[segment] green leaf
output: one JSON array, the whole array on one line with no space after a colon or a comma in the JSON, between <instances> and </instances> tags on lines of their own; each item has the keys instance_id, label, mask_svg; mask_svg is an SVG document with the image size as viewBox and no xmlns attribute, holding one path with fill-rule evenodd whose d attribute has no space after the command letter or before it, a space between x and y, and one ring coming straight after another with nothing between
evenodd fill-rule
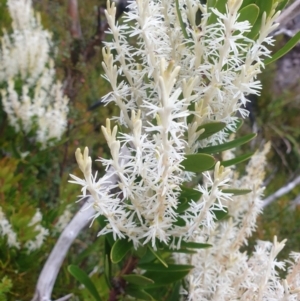
<instances>
[{"instance_id":1,"label":"green leaf","mask_svg":"<svg viewBox=\"0 0 300 301\"><path fill-rule=\"evenodd\" d=\"M186 271L190 271L190 270L195 267L192 265L183 265L169 264L168 267L165 267L164 265L157 263L142 264L138 263L138 267L144 270L149 271L162 272L166 273L170 273Z\"/></svg>"},{"instance_id":2,"label":"green leaf","mask_svg":"<svg viewBox=\"0 0 300 301\"><path fill-rule=\"evenodd\" d=\"M228 0L207 0L207 11L211 14L208 20L207 25L214 24L217 22L218 17L212 12L210 8L215 8L221 13L225 13L226 11L226 5Z\"/></svg>"},{"instance_id":3,"label":"green leaf","mask_svg":"<svg viewBox=\"0 0 300 301\"><path fill-rule=\"evenodd\" d=\"M129 251L131 249L132 245L132 243L125 239L120 239L116 241L115 242L111 250L110 258L113 263L117 263L121 261Z\"/></svg>"},{"instance_id":4,"label":"green leaf","mask_svg":"<svg viewBox=\"0 0 300 301\"><path fill-rule=\"evenodd\" d=\"M148 293L143 290L139 289L135 287L126 287L125 291L126 293L127 294L137 299L137 300L154 301L154 298Z\"/></svg>"},{"instance_id":5,"label":"green leaf","mask_svg":"<svg viewBox=\"0 0 300 301\"><path fill-rule=\"evenodd\" d=\"M184 168L185 171L195 172L197 173L209 170L215 163L215 158L207 154L203 154L197 153L198 154L193 154L185 155L185 159L181 162L181 164Z\"/></svg>"},{"instance_id":6,"label":"green leaf","mask_svg":"<svg viewBox=\"0 0 300 301\"><path fill-rule=\"evenodd\" d=\"M261 13L261 15L265 12L268 18L269 15L270 16L271 11L272 13L273 3L275 1L271 0L257 0L256 3L256 4L259 8L259 10Z\"/></svg>"},{"instance_id":7,"label":"green leaf","mask_svg":"<svg viewBox=\"0 0 300 301\"><path fill-rule=\"evenodd\" d=\"M247 6L242 8L239 12L240 14L238 20L240 22L245 21L249 21L252 27L254 25L259 15L259 13L260 11L258 6L254 4L251 4ZM263 0L266 2L267 2L267 0Z\"/></svg>"},{"instance_id":8,"label":"green leaf","mask_svg":"<svg viewBox=\"0 0 300 301\"><path fill-rule=\"evenodd\" d=\"M247 160L251 158L254 153L255 152L249 152L251 153L247 153L239 156L230 160L221 161L221 165L225 167L232 166L232 165L236 165Z\"/></svg>"},{"instance_id":9,"label":"green leaf","mask_svg":"<svg viewBox=\"0 0 300 301\"><path fill-rule=\"evenodd\" d=\"M284 46L271 57L264 60L264 64L267 65L274 62L283 56L288 52L294 47L296 46L300 39L300 31L292 37Z\"/></svg>"},{"instance_id":10,"label":"green leaf","mask_svg":"<svg viewBox=\"0 0 300 301\"><path fill-rule=\"evenodd\" d=\"M112 271L111 265L111 261L109 256L107 255L105 255L104 260L104 275L106 283L109 288L111 288L111 284L110 280L112 276L111 275L111 269Z\"/></svg>"},{"instance_id":11,"label":"green leaf","mask_svg":"<svg viewBox=\"0 0 300 301\"><path fill-rule=\"evenodd\" d=\"M156 256L152 253L148 247L147 248L146 254L139 260L139 263L143 264L147 264L154 261L156 258Z\"/></svg>"},{"instance_id":12,"label":"green leaf","mask_svg":"<svg viewBox=\"0 0 300 301\"><path fill-rule=\"evenodd\" d=\"M130 274L125 274L127 275L122 275L120 276L128 282L132 284L140 285L144 285L153 284L154 282L153 280L143 276L144 275Z\"/></svg>"},{"instance_id":13,"label":"green leaf","mask_svg":"<svg viewBox=\"0 0 300 301\"><path fill-rule=\"evenodd\" d=\"M152 271L148 271L143 275L154 280L155 284L149 285L148 284L147 288L163 286L169 284L173 283L182 279L186 277L189 273L191 269L190 270L171 272L162 272Z\"/></svg>"},{"instance_id":14,"label":"green leaf","mask_svg":"<svg viewBox=\"0 0 300 301\"><path fill-rule=\"evenodd\" d=\"M215 218L213 218L217 221L219 221L227 217L228 217L228 209L226 208L223 209L225 210L213 210L214 215L215 213Z\"/></svg>"},{"instance_id":15,"label":"green leaf","mask_svg":"<svg viewBox=\"0 0 300 301\"><path fill-rule=\"evenodd\" d=\"M201 149L198 150L199 153L207 153L211 154L221 152L230 149L235 148L246 143L250 141L257 136L255 135L257 134L253 133L233 140L219 145L213 146L208 147Z\"/></svg>"},{"instance_id":16,"label":"green leaf","mask_svg":"<svg viewBox=\"0 0 300 301\"><path fill-rule=\"evenodd\" d=\"M68 268L69 273L77 280L86 287L87 290L89 291L96 301L100 301L102 300L96 288L93 283L90 279L88 275L76 265L69 265Z\"/></svg>"},{"instance_id":17,"label":"green leaf","mask_svg":"<svg viewBox=\"0 0 300 301\"><path fill-rule=\"evenodd\" d=\"M187 187L182 185L181 187L180 185L181 191L179 198L180 199L187 199L189 201L193 200L196 201L200 198L202 194L201 192L196 190L192 188Z\"/></svg>"},{"instance_id":18,"label":"green leaf","mask_svg":"<svg viewBox=\"0 0 300 301\"><path fill-rule=\"evenodd\" d=\"M289 0L281 0L283 1L278 1L279 3L277 7L276 8L276 12L280 10L281 11L284 9L287 4L288 4Z\"/></svg>"},{"instance_id":19,"label":"green leaf","mask_svg":"<svg viewBox=\"0 0 300 301\"><path fill-rule=\"evenodd\" d=\"M225 193L230 193L234 195L235 196L244 195L249 193L253 190L245 189L223 189L222 192Z\"/></svg>"},{"instance_id":20,"label":"green leaf","mask_svg":"<svg viewBox=\"0 0 300 301\"><path fill-rule=\"evenodd\" d=\"M201 140L201 139L205 139L222 130L226 127L226 123L222 122L212 122L214 123L209 123L202 125L199 127L198 127L197 131L204 129L205 131L201 134L200 135L198 139Z\"/></svg>"},{"instance_id":21,"label":"green leaf","mask_svg":"<svg viewBox=\"0 0 300 301\"><path fill-rule=\"evenodd\" d=\"M200 249L212 247L212 245L210 244L201 243L193 242L184 242L184 240L181 244L182 247L197 249Z\"/></svg>"},{"instance_id":22,"label":"green leaf","mask_svg":"<svg viewBox=\"0 0 300 301\"><path fill-rule=\"evenodd\" d=\"M162 263L165 268L169 267L168 266L168 265L157 251L154 251L149 245L148 248L155 257Z\"/></svg>"}]
</instances>

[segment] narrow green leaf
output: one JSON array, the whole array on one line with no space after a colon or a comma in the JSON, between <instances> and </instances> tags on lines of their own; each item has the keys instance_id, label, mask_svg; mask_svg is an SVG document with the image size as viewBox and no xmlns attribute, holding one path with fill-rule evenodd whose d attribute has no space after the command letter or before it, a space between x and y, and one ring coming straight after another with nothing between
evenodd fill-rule
<instances>
[{"instance_id":1,"label":"narrow green leaf","mask_svg":"<svg viewBox=\"0 0 300 301\"><path fill-rule=\"evenodd\" d=\"M149 249L154 256L162 263L165 268L169 267L168 266L168 265L157 251L154 251L149 245L148 247Z\"/></svg>"},{"instance_id":2,"label":"narrow green leaf","mask_svg":"<svg viewBox=\"0 0 300 301\"><path fill-rule=\"evenodd\" d=\"M89 291L96 301L100 301L102 300L96 288L93 283L90 279L88 275L76 265L69 265L68 268L69 273L77 280L86 287L87 290Z\"/></svg>"},{"instance_id":3,"label":"narrow green leaf","mask_svg":"<svg viewBox=\"0 0 300 301\"><path fill-rule=\"evenodd\" d=\"M205 139L222 130L226 127L226 123L222 122L212 122L214 123L209 123L202 125L199 127L198 127L197 131L204 129L205 131L201 134L200 135L198 139L201 140L201 139Z\"/></svg>"},{"instance_id":4,"label":"narrow green leaf","mask_svg":"<svg viewBox=\"0 0 300 301\"><path fill-rule=\"evenodd\" d=\"M215 163L215 158L207 154L197 153L198 154L193 154L185 155L185 159L181 162L181 164L184 168L185 171L195 172L197 173L209 170Z\"/></svg>"},{"instance_id":5,"label":"narrow green leaf","mask_svg":"<svg viewBox=\"0 0 300 301\"><path fill-rule=\"evenodd\" d=\"M188 34L186 30L186 23L185 25L182 19L181 12L179 5L179 0L175 0L176 10L177 15L181 29L182 33L186 40L191 40L191 39ZM188 46L192 47L191 46L194 44L190 42L188 42Z\"/></svg>"},{"instance_id":6,"label":"narrow green leaf","mask_svg":"<svg viewBox=\"0 0 300 301\"><path fill-rule=\"evenodd\" d=\"M283 1L278 1L279 3L277 7L276 8L276 12L280 10L281 11L285 8L289 1L290 0L281 0Z\"/></svg>"},{"instance_id":7,"label":"narrow green leaf","mask_svg":"<svg viewBox=\"0 0 300 301\"><path fill-rule=\"evenodd\" d=\"M182 247L197 249L200 249L212 247L212 245L210 244L201 243L193 242L184 242L184 240L181 244Z\"/></svg>"},{"instance_id":8,"label":"narrow green leaf","mask_svg":"<svg viewBox=\"0 0 300 301\"><path fill-rule=\"evenodd\" d=\"M144 285L153 284L154 282L153 280L143 276L144 275L130 274L125 274L127 275L122 275L120 276L128 282L132 284L140 285Z\"/></svg>"},{"instance_id":9,"label":"narrow green leaf","mask_svg":"<svg viewBox=\"0 0 300 301\"><path fill-rule=\"evenodd\" d=\"M264 64L267 65L274 62L283 56L288 52L294 47L296 46L300 39L300 31L292 37L280 50L275 53L272 57L265 59Z\"/></svg>"},{"instance_id":10,"label":"narrow green leaf","mask_svg":"<svg viewBox=\"0 0 300 301\"><path fill-rule=\"evenodd\" d=\"M111 250L110 258L113 263L117 263L121 261L129 251L131 249L132 245L132 243L125 239L120 239L116 241L115 242Z\"/></svg>"},{"instance_id":11,"label":"narrow green leaf","mask_svg":"<svg viewBox=\"0 0 300 301\"><path fill-rule=\"evenodd\" d=\"M223 189L222 192L225 193L230 193L234 195L235 196L244 195L249 193L253 190L245 189Z\"/></svg>"},{"instance_id":12,"label":"narrow green leaf","mask_svg":"<svg viewBox=\"0 0 300 301\"><path fill-rule=\"evenodd\" d=\"M195 267L192 265L183 265L169 264L167 268L163 265L158 263L140 264L139 262L138 267L140 268L147 271L153 271L158 272L171 273L183 271L190 271L190 270Z\"/></svg>"},{"instance_id":13,"label":"narrow green leaf","mask_svg":"<svg viewBox=\"0 0 300 301\"><path fill-rule=\"evenodd\" d=\"M106 283L109 288L111 288L111 284L110 279L112 278L111 273L111 263L109 255L105 255L104 260L104 275Z\"/></svg>"},{"instance_id":14,"label":"narrow green leaf","mask_svg":"<svg viewBox=\"0 0 300 301\"><path fill-rule=\"evenodd\" d=\"M187 198L179 198L179 202L178 206L175 211L178 213L181 213L187 210L190 206Z\"/></svg>"},{"instance_id":15,"label":"narrow green leaf","mask_svg":"<svg viewBox=\"0 0 300 301\"><path fill-rule=\"evenodd\" d=\"M182 185L181 187L180 185L181 191L179 198L180 199L187 199L189 201L193 200L196 201L200 198L202 194L201 192L196 190L192 188L187 187Z\"/></svg>"},{"instance_id":16,"label":"narrow green leaf","mask_svg":"<svg viewBox=\"0 0 300 301\"><path fill-rule=\"evenodd\" d=\"M253 133L236 139L219 145L213 146L208 147L201 149L198 150L199 153L206 153L211 154L221 152L230 149L235 148L246 143L250 141L257 136L255 135L257 134Z\"/></svg>"},{"instance_id":17,"label":"narrow green leaf","mask_svg":"<svg viewBox=\"0 0 300 301\"><path fill-rule=\"evenodd\" d=\"M240 14L238 20L240 22L245 21L249 21L249 23L253 26L255 23L259 15L259 13L260 11L258 6L252 3L252 4L242 8L239 12ZM265 0L263 1L267 1L269 0Z\"/></svg>"},{"instance_id":18,"label":"narrow green leaf","mask_svg":"<svg viewBox=\"0 0 300 301\"><path fill-rule=\"evenodd\" d=\"M226 218L227 216L228 218L228 209L226 208L223 210L213 210L214 215L215 213L215 218L213 218L217 221L219 221Z\"/></svg>"},{"instance_id":19,"label":"narrow green leaf","mask_svg":"<svg viewBox=\"0 0 300 301\"><path fill-rule=\"evenodd\" d=\"M148 249L146 245L141 245L143 246L139 246L137 250L133 250L134 257L135 256L139 258L143 258L146 254Z\"/></svg>"},{"instance_id":20,"label":"narrow green leaf","mask_svg":"<svg viewBox=\"0 0 300 301\"><path fill-rule=\"evenodd\" d=\"M147 288L162 286L172 283L173 283L182 279L187 275L188 275L191 269L189 270L184 271L168 272L164 272L148 271L144 274L145 276L154 280L155 284L149 285L148 284Z\"/></svg>"},{"instance_id":21,"label":"narrow green leaf","mask_svg":"<svg viewBox=\"0 0 300 301\"><path fill-rule=\"evenodd\" d=\"M171 290L171 292L167 299L165 300L168 301L177 301L182 300L181 297L180 290L181 286L181 282L179 281L177 282L173 285L173 286Z\"/></svg>"},{"instance_id":22,"label":"narrow green leaf","mask_svg":"<svg viewBox=\"0 0 300 301\"><path fill-rule=\"evenodd\" d=\"M230 160L221 161L221 165L225 167L232 166L232 165L236 165L249 159L253 156L254 152L249 152L251 153L247 153L239 156Z\"/></svg>"},{"instance_id":23,"label":"narrow green leaf","mask_svg":"<svg viewBox=\"0 0 300 301\"><path fill-rule=\"evenodd\" d=\"M265 12L267 16L268 17L272 11L273 6L273 2L275 1L272 0L257 0L256 3L256 4L259 8L259 10L261 13L261 15Z\"/></svg>"},{"instance_id":24,"label":"narrow green leaf","mask_svg":"<svg viewBox=\"0 0 300 301\"><path fill-rule=\"evenodd\" d=\"M137 299L138 300L150 301L154 301L154 298L147 292L146 292L143 290L133 287L126 287L125 291L126 293L127 294Z\"/></svg>"},{"instance_id":25,"label":"narrow green leaf","mask_svg":"<svg viewBox=\"0 0 300 301\"><path fill-rule=\"evenodd\" d=\"M156 258L156 256L152 253L148 247L147 248L146 254L139 260L140 265L141 264L147 264L154 261Z\"/></svg>"}]
</instances>

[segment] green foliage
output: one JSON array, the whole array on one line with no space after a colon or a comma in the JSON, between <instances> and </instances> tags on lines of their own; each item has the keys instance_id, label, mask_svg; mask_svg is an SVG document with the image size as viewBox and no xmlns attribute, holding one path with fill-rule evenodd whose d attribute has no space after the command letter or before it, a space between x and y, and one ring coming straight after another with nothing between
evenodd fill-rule
<instances>
[{"instance_id":1,"label":"green foliage","mask_svg":"<svg viewBox=\"0 0 300 301\"><path fill-rule=\"evenodd\" d=\"M0 301L6 301L7 299L6 294L10 292L13 286L12 282L8 277L4 276L1 280L0 285Z\"/></svg>"}]
</instances>

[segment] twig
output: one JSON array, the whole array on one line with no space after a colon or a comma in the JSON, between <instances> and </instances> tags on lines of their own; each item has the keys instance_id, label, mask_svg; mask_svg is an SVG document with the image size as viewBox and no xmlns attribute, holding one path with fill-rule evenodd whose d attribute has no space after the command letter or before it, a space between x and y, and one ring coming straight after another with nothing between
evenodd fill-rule
<instances>
[{"instance_id":1,"label":"twig","mask_svg":"<svg viewBox=\"0 0 300 301\"><path fill-rule=\"evenodd\" d=\"M298 185L300 184L300 175L293 180L293 181L282 187L273 194L268 197L264 200L263 205L264 208L269 205L277 199L282 196L286 194L292 190Z\"/></svg>"},{"instance_id":2,"label":"twig","mask_svg":"<svg viewBox=\"0 0 300 301\"><path fill-rule=\"evenodd\" d=\"M69 294L65 296L54 301L65 301L69 299L73 296L73 294Z\"/></svg>"},{"instance_id":3,"label":"twig","mask_svg":"<svg viewBox=\"0 0 300 301\"><path fill-rule=\"evenodd\" d=\"M61 234L45 264L41 273L38 280L34 296L32 301L50 301L52 292L57 276L62 264L65 257L71 245L80 232L88 223L91 217L94 215L95 211L91 206L86 209L80 210L73 218ZM87 202L91 201L90 198Z\"/></svg>"},{"instance_id":4,"label":"twig","mask_svg":"<svg viewBox=\"0 0 300 301\"><path fill-rule=\"evenodd\" d=\"M292 20L297 17L300 13L300 0L297 0L294 2L284 10L282 12L278 18L277 17L276 22L280 23L279 28L283 27Z\"/></svg>"}]
</instances>

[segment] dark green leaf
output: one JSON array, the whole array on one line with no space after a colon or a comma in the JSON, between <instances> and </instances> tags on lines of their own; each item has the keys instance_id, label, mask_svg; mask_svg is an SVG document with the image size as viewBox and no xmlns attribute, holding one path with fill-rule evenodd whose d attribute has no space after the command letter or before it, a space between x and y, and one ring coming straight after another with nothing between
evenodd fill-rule
<instances>
[{"instance_id":1,"label":"dark green leaf","mask_svg":"<svg viewBox=\"0 0 300 301\"><path fill-rule=\"evenodd\" d=\"M290 0L281 0L283 1L278 1L279 3L277 7L276 6L276 11L280 11L279 10L281 11L285 8L289 1Z\"/></svg>"},{"instance_id":2,"label":"dark green leaf","mask_svg":"<svg viewBox=\"0 0 300 301\"><path fill-rule=\"evenodd\" d=\"M126 287L126 294L127 294L137 299L137 300L154 301L154 298L148 293L143 290L137 289L139 288L131 287Z\"/></svg>"},{"instance_id":3,"label":"dark green leaf","mask_svg":"<svg viewBox=\"0 0 300 301\"><path fill-rule=\"evenodd\" d=\"M113 263L117 263L121 261L129 251L131 249L132 245L132 243L125 239L120 239L116 241L115 242L111 250L110 258Z\"/></svg>"},{"instance_id":4,"label":"dark green leaf","mask_svg":"<svg viewBox=\"0 0 300 301\"><path fill-rule=\"evenodd\" d=\"M96 301L100 301L102 300L96 288L93 283L90 279L88 275L76 265L69 265L68 268L69 273L77 280L86 287L87 290L89 291Z\"/></svg>"},{"instance_id":5,"label":"dark green leaf","mask_svg":"<svg viewBox=\"0 0 300 301\"><path fill-rule=\"evenodd\" d=\"M152 253L148 247L147 248L146 254L139 260L139 263L144 264L148 264L146 263L153 262L156 258L156 256Z\"/></svg>"},{"instance_id":6,"label":"dark green leaf","mask_svg":"<svg viewBox=\"0 0 300 301\"><path fill-rule=\"evenodd\" d=\"M234 195L235 196L244 195L249 193L253 190L245 189L223 189L222 192L225 193L230 193Z\"/></svg>"},{"instance_id":7,"label":"dark green leaf","mask_svg":"<svg viewBox=\"0 0 300 301\"><path fill-rule=\"evenodd\" d=\"M269 15L270 16L271 11L272 13L273 3L275 1L271 0L257 0L256 3L256 4L259 8L259 10L261 13L261 15L265 12L268 18Z\"/></svg>"},{"instance_id":8,"label":"dark green leaf","mask_svg":"<svg viewBox=\"0 0 300 301\"><path fill-rule=\"evenodd\" d=\"M168 267L165 267L164 265L156 263L150 264L140 264L139 262L138 267L140 268L147 271L152 271L159 272L170 273L186 271L190 271L190 270L195 267L191 265L183 265L169 264Z\"/></svg>"},{"instance_id":9,"label":"dark green leaf","mask_svg":"<svg viewBox=\"0 0 300 301\"><path fill-rule=\"evenodd\" d=\"M265 59L264 64L267 65L274 62L283 56L288 52L294 47L296 46L300 39L300 31L292 37L280 50L275 53L272 57Z\"/></svg>"},{"instance_id":10,"label":"dark green leaf","mask_svg":"<svg viewBox=\"0 0 300 301\"><path fill-rule=\"evenodd\" d=\"M144 275L130 274L128 274L120 276L128 282L132 284L140 285L144 285L153 284L154 282L153 280L143 276Z\"/></svg>"},{"instance_id":11,"label":"dark green leaf","mask_svg":"<svg viewBox=\"0 0 300 301\"><path fill-rule=\"evenodd\" d=\"M214 123L209 123L202 125L198 127L197 131L204 129L205 131L201 134L200 135L198 139L205 139L222 130L226 127L226 123L220 122L212 122Z\"/></svg>"},{"instance_id":12,"label":"dark green leaf","mask_svg":"<svg viewBox=\"0 0 300 301\"><path fill-rule=\"evenodd\" d=\"M198 154L193 154L185 155L185 159L181 162L181 164L184 168L185 171L195 172L197 173L209 170L215 163L215 158L207 154L203 154L197 153Z\"/></svg>"},{"instance_id":13,"label":"dark green leaf","mask_svg":"<svg viewBox=\"0 0 300 301\"><path fill-rule=\"evenodd\" d=\"M221 165L225 167L232 166L232 165L236 165L251 158L254 153L255 152L250 152L252 153L247 153L239 156L230 160L222 161L221 160Z\"/></svg>"},{"instance_id":14,"label":"dark green leaf","mask_svg":"<svg viewBox=\"0 0 300 301\"><path fill-rule=\"evenodd\" d=\"M179 198L182 199L187 199L189 201L193 200L195 201L199 200L202 194L202 193L192 188L187 187L183 186L180 186L181 190L181 192Z\"/></svg>"},{"instance_id":15,"label":"dark green leaf","mask_svg":"<svg viewBox=\"0 0 300 301\"><path fill-rule=\"evenodd\" d=\"M235 148L246 143L250 141L257 136L255 135L257 134L253 133L236 139L219 145L213 146L208 147L201 149L198 150L199 153L206 153L211 154L221 152L230 149Z\"/></svg>"},{"instance_id":16,"label":"dark green leaf","mask_svg":"<svg viewBox=\"0 0 300 301\"><path fill-rule=\"evenodd\" d=\"M228 209L226 208L223 210L213 210L213 212L215 215L215 220L218 221L219 221L227 217L228 217Z\"/></svg>"},{"instance_id":17,"label":"dark green leaf","mask_svg":"<svg viewBox=\"0 0 300 301\"><path fill-rule=\"evenodd\" d=\"M159 286L163 286L168 284L173 283L182 279L187 275L188 275L191 269L189 270L184 271L168 272L160 272L152 271L148 271L143 275L154 280L155 284L151 285L148 285L147 288L155 287Z\"/></svg>"},{"instance_id":18,"label":"dark green leaf","mask_svg":"<svg viewBox=\"0 0 300 301\"><path fill-rule=\"evenodd\" d=\"M240 15L238 19L239 22L245 21L249 21L252 27L254 25L259 15L259 11L260 11L258 6L254 4L247 5L249 6L244 7L239 11ZM265 2L269 0L264 0Z\"/></svg>"},{"instance_id":19,"label":"dark green leaf","mask_svg":"<svg viewBox=\"0 0 300 301\"><path fill-rule=\"evenodd\" d=\"M184 242L184 240L181 244L182 247L189 248L201 249L206 248L212 247L212 245L203 243L191 242Z\"/></svg>"},{"instance_id":20,"label":"dark green leaf","mask_svg":"<svg viewBox=\"0 0 300 301\"><path fill-rule=\"evenodd\" d=\"M148 248L155 257L162 263L165 268L169 267L168 266L168 265L161 256L158 252L159 251L154 251L149 245Z\"/></svg>"}]
</instances>

